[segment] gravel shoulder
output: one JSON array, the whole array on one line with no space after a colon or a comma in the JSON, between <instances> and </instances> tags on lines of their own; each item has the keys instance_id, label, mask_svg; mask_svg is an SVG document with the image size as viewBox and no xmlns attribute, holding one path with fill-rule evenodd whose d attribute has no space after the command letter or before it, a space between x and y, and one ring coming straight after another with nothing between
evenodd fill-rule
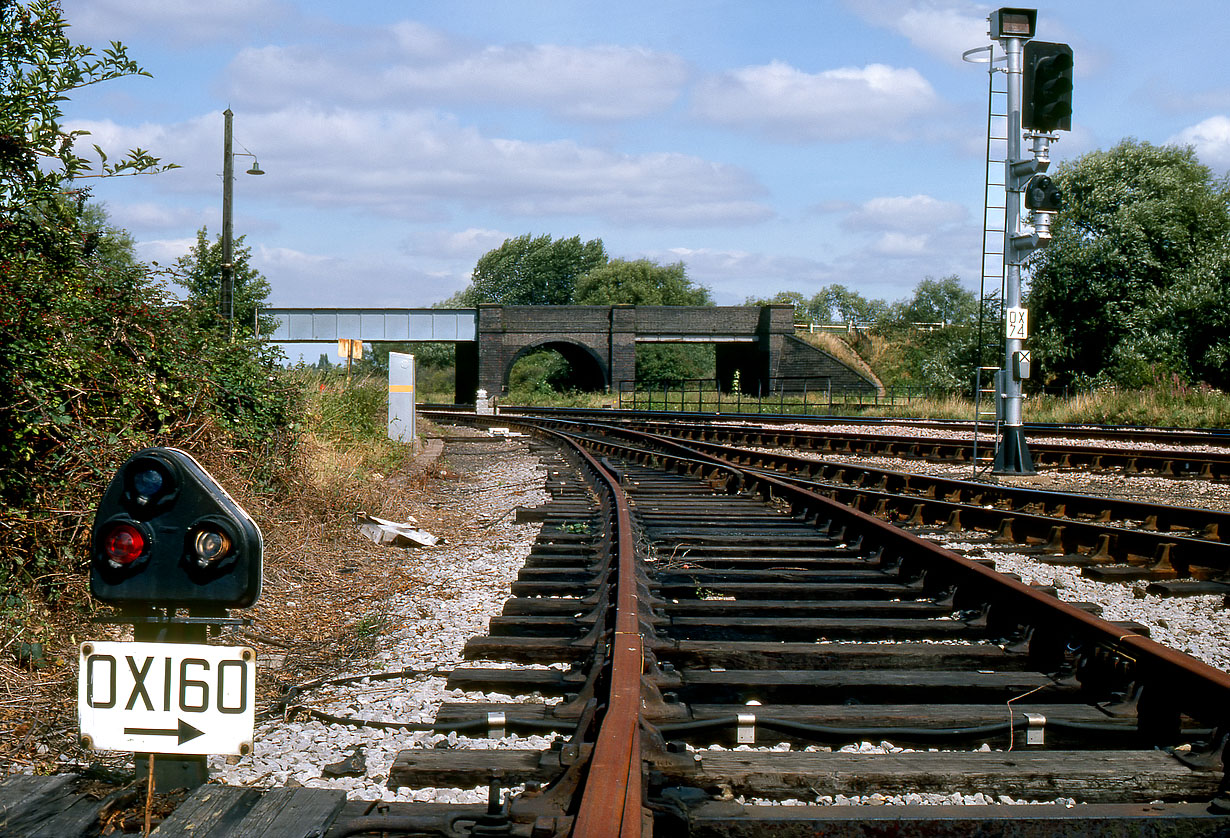
<instances>
[{"instance_id":1,"label":"gravel shoulder","mask_svg":"<svg viewBox=\"0 0 1230 838\"><path fill-rule=\"evenodd\" d=\"M447 670L462 663L463 644L472 636L486 634L488 618L500 611L540 529L540 523L516 524L512 509L546 502L545 471L523 440L507 440L450 429L440 465L445 479L431 482L428 507L460 513L448 531L434 531L446 542L433 548L388 551L388 562L414 564L419 583L387 600L380 611L382 632L370 657L334 674L337 679L402 671ZM487 789L389 790L385 785L392 762L400 750L411 748L545 748L551 739L542 737L477 740L424 732L407 732L362 726L365 720L430 724L443 701L507 700L511 697L467 693L445 689L445 678L425 675L391 679L376 677L304 690L295 698L295 706L353 720L354 724L328 724L312 717L293 720L277 717L258 725L253 756L210 761L214 778L232 785L297 785L345 790L351 799L479 803L486 801Z\"/></svg>"}]
</instances>

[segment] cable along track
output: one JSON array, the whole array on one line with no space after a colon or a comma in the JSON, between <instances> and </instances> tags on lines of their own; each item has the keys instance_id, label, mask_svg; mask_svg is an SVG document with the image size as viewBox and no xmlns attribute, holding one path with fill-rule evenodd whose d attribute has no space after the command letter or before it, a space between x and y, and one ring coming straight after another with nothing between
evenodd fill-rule
<instances>
[{"instance_id":1,"label":"cable along track","mask_svg":"<svg viewBox=\"0 0 1230 838\"><path fill-rule=\"evenodd\" d=\"M1205 834L1230 824L1209 806L1230 804L1224 778L1230 676L1145 638L1143 626L1113 624L857 510L769 475L747 473L669 440L630 442L593 435L576 439L593 453L586 468L605 477L612 493L598 518L621 526L591 543L611 548L528 565L504 614L466 648L470 659L576 663L564 704L542 707L544 716L575 725L575 735L560 750L578 766L567 781L549 781L540 795L515 797L508 809L512 824L534 823L532 834L613 835L876 834L887 819L898 834L967 834L988 820L1002 821L1004 834L1079 834L1146 821L1161 834ZM518 676L467 668L468 684ZM918 806L938 796L985 804L956 807ZM561 801L565 790L578 795L547 818L545 800ZM1010 801L1074 801L1077 805L1006 805Z\"/></svg>"}]
</instances>

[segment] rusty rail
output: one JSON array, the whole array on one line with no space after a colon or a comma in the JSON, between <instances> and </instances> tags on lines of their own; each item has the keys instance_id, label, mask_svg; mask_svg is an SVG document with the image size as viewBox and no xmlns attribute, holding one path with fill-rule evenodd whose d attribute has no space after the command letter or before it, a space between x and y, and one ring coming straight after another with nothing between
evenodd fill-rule
<instances>
[{"instance_id":1,"label":"rusty rail","mask_svg":"<svg viewBox=\"0 0 1230 838\"><path fill-rule=\"evenodd\" d=\"M1226 724L1226 708L1230 706L1230 675L1192 657L1122 628L899 528L787 480L764 474L745 477L737 465L674 440L624 428L607 427L602 430L659 448L661 459L675 459L682 468L712 467L728 472L745 485L787 501L799 512L820 513L871 538L895 558L916 564L918 575L932 574L927 587L964 586L964 596L983 596L999 603L1006 619L1047 627L1035 637L1041 646L1046 636L1069 632L1119 657L1147 676L1152 688L1146 690L1150 718L1141 724L1165 726L1176 724L1181 712L1220 728Z\"/></svg>"},{"instance_id":2,"label":"rusty rail","mask_svg":"<svg viewBox=\"0 0 1230 838\"><path fill-rule=\"evenodd\" d=\"M640 720L641 678L644 665L643 639L640 630L640 607L637 585L635 543L627 501L616 477L586 450L570 440L580 455L608 489L613 507L616 528L612 534L617 560L614 631L612 643L608 703L602 718L588 772L589 782L575 820L572 835L588 838L639 838L645 830L642 802L643 787Z\"/></svg>"}]
</instances>

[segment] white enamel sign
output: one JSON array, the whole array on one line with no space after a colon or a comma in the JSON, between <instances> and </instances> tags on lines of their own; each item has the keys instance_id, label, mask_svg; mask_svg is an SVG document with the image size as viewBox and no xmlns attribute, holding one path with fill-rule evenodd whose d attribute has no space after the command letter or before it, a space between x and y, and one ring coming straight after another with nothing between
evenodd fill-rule
<instances>
[{"instance_id":1,"label":"white enamel sign","mask_svg":"<svg viewBox=\"0 0 1230 838\"><path fill-rule=\"evenodd\" d=\"M173 643L131 642L85 642L79 648L78 709L82 741L90 748L159 754L244 755L251 753L255 714L256 653L252 648Z\"/></svg>"}]
</instances>

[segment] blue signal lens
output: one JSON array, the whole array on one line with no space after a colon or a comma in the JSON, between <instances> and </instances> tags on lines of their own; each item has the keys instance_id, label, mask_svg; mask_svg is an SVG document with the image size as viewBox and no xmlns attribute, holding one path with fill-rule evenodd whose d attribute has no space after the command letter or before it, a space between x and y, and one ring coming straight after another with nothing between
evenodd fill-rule
<instances>
[{"instance_id":1,"label":"blue signal lens","mask_svg":"<svg viewBox=\"0 0 1230 838\"><path fill-rule=\"evenodd\" d=\"M148 469L133 475L133 487L139 495L145 498L151 498L163 488L165 481L163 476L157 469Z\"/></svg>"}]
</instances>

